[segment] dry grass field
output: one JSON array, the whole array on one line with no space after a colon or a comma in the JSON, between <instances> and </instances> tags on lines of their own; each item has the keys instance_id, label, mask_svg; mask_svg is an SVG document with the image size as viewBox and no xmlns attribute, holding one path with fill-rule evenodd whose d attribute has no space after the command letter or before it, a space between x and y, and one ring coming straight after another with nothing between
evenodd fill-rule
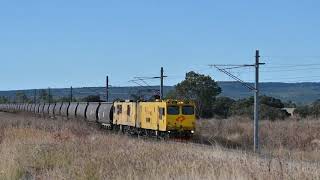
<instances>
[{"instance_id":1,"label":"dry grass field","mask_svg":"<svg viewBox=\"0 0 320 180\"><path fill-rule=\"evenodd\" d=\"M218 120L202 120L198 126L200 134L197 135L197 141L208 141L215 145L211 146L189 143L181 143L169 141L162 141L151 139L140 139L103 131L93 125L89 126L85 122L70 120L66 121L59 119L54 120L34 117L26 114L16 114L0 113L0 179L320 179L319 147L316 141L319 137L319 121L297 122L278 122L274 123L266 122L262 123L262 131L261 135L264 155L257 156L251 153L249 149L251 142L251 129L250 122L246 121L227 120L223 122Z\"/></svg>"},{"instance_id":2,"label":"dry grass field","mask_svg":"<svg viewBox=\"0 0 320 180\"><path fill-rule=\"evenodd\" d=\"M261 152L266 155L302 161L311 161L320 162L320 120L312 119L297 120L293 118L285 121L260 121L260 132L259 134L260 138ZM199 140L206 141L210 144L220 145L228 148L244 150L252 150L253 146L253 122L248 119L245 119L241 117L235 117L225 120L204 120L198 121L197 129L197 135Z\"/></svg>"}]
</instances>

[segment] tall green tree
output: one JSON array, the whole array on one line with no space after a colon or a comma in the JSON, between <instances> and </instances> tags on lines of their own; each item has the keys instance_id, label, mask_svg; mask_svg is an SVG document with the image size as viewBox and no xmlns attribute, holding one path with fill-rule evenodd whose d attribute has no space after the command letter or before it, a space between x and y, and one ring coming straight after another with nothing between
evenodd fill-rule
<instances>
[{"instance_id":1,"label":"tall green tree","mask_svg":"<svg viewBox=\"0 0 320 180\"><path fill-rule=\"evenodd\" d=\"M195 101L197 110L197 115L200 117L212 117L213 113L212 112L212 107L216 97L218 95L221 93L221 89L215 81L209 76L208 76L191 71L186 74L185 80L179 83L175 86L175 93L171 93L171 95L173 94L177 96L177 98L182 99L186 99Z\"/></svg>"}]
</instances>

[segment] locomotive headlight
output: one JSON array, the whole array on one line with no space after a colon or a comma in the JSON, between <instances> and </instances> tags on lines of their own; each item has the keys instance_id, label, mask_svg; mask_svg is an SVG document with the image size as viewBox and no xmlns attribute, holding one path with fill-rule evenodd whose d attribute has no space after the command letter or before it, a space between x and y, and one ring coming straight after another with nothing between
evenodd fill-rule
<instances>
[{"instance_id":1,"label":"locomotive headlight","mask_svg":"<svg viewBox=\"0 0 320 180\"><path fill-rule=\"evenodd\" d=\"M169 134L171 131L168 131Z\"/></svg>"},{"instance_id":2,"label":"locomotive headlight","mask_svg":"<svg viewBox=\"0 0 320 180\"><path fill-rule=\"evenodd\" d=\"M194 130L192 130L191 133L194 134Z\"/></svg>"}]
</instances>

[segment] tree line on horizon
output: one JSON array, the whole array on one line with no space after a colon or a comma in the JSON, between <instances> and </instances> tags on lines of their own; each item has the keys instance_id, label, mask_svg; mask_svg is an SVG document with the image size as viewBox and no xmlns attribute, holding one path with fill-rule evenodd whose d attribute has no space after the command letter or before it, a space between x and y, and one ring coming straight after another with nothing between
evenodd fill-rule
<instances>
[{"instance_id":1,"label":"tree line on horizon","mask_svg":"<svg viewBox=\"0 0 320 180\"><path fill-rule=\"evenodd\" d=\"M233 116L245 116L253 119L253 109L254 101L253 96L246 98L235 100L231 98L219 96L222 91L217 82L209 76L201 74L192 71L187 73L185 79L173 87L175 88L167 94L165 98L168 99L182 99L191 100L196 103L196 110L198 118L219 118L224 119ZM296 108L294 112L297 115L303 118L310 116L318 118L320 115L320 99L309 105L298 106L294 103L290 101L286 102L283 102L279 99L273 97L262 95L260 98L260 119L277 120L283 120L289 117L289 114L282 108ZM59 102L103 102L98 95L90 95L83 98L78 98L73 97L72 100L68 97L61 97L55 98L44 89L39 92L37 99L36 97L36 102L52 102L50 103ZM7 97L0 96L0 103L7 103L11 102L16 103L33 103L34 99L30 98L23 92L17 92L14 101L10 101ZM131 94L131 98L135 100L140 100L143 96L140 94Z\"/></svg>"},{"instance_id":2,"label":"tree line on horizon","mask_svg":"<svg viewBox=\"0 0 320 180\"><path fill-rule=\"evenodd\" d=\"M15 96L14 100L10 100L10 99L4 96L0 96L0 104L7 103L35 103L43 102L47 103L64 102L102 102L99 95L90 95L83 98L78 98L72 97L72 99L71 101L71 97L60 97L54 98L52 94L49 94L47 90L43 89L41 91L40 89L39 95L34 99L35 98L30 98L23 92L17 92L15 95Z\"/></svg>"},{"instance_id":3,"label":"tree line on horizon","mask_svg":"<svg viewBox=\"0 0 320 180\"><path fill-rule=\"evenodd\" d=\"M253 119L253 112L254 100L253 96L246 98L235 100L231 98L218 96L222 91L217 82L209 76L208 76L191 71L187 73L184 80L176 85L172 91L168 93L167 98L174 99L187 99L195 101L197 110L197 116L200 118L219 118L224 119L233 116L245 116ZM316 100L312 105L298 106L291 101L283 102L279 99L273 97L262 95L260 98L260 109L259 111L260 119L275 120L282 120L286 119L290 116L287 111L282 108L296 108L294 113L303 118L310 116L318 118L320 115L320 100Z\"/></svg>"}]
</instances>

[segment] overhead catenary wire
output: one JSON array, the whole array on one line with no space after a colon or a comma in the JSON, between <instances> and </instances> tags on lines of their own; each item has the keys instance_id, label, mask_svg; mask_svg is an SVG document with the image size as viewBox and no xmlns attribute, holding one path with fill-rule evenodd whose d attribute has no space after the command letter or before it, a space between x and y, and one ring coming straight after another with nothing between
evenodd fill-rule
<instances>
[{"instance_id":1,"label":"overhead catenary wire","mask_svg":"<svg viewBox=\"0 0 320 180\"><path fill-rule=\"evenodd\" d=\"M320 55L265 55L260 57L265 58L285 58L283 59L288 58L290 59L295 58L309 58L307 59L312 58L320 58Z\"/></svg>"},{"instance_id":2,"label":"overhead catenary wire","mask_svg":"<svg viewBox=\"0 0 320 180\"><path fill-rule=\"evenodd\" d=\"M289 69L275 70L264 70L259 72L286 72L291 71L289 72L300 71L304 71L309 70L307 71L314 70L320 70L320 67L316 68L305 68L293 69Z\"/></svg>"},{"instance_id":3,"label":"overhead catenary wire","mask_svg":"<svg viewBox=\"0 0 320 180\"><path fill-rule=\"evenodd\" d=\"M144 90L148 92L153 92L153 93L157 92L157 89L153 89L153 87L151 86L141 78L138 79L137 77L135 80L130 80L129 82L135 83L136 84L140 86L138 87L144 88L141 90ZM143 85L137 82L139 80L146 84L148 87L143 86ZM130 94L132 94L132 88L130 91ZM138 90L138 93L142 91L140 90Z\"/></svg>"},{"instance_id":4,"label":"overhead catenary wire","mask_svg":"<svg viewBox=\"0 0 320 180\"><path fill-rule=\"evenodd\" d=\"M288 68L303 67L311 67L309 66L313 67L316 66L320 66L320 64L286 64L288 65L282 64L284 65L277 65L265 66L262 68L267 69L275 69Z\"/></svg>"},{"instance_id":5,"label":"overhead catenary wire","mask_svg":"<svg viewBox=\"0 0 320 180\"><path fill-rule=\"evenodd\" d=\"M132 80L128 81L134 83L138 85L140 85L138 86L148 90L154 90L152 86L151 86L146 82L143 80L139 80L142 82L147 85L147 87L141 84L136 80Z\"/></svg>"},{"instance_id":6,"label":"overhead catenary wire","mask_svg":"<svg viewBox=\"0 0 320 180\"><path fill-rule=\"evenodd\" d=\"M151 87L150 84L149 84L142 78L137 78L135 79L139 80L145 84L146 86Z\"/></svg>"},{"instance_id":7,"label":"overhead catenary wire","mask_svg":"<svg viewBox=\"0 0 320 180\"><path fill-rule=\"evenodd\" d=\"M218 69L220 71L226 74L235 80L239 82L244 86L248 88L250 90L254 90L255 88L247 83L248 82L245 82L231 73L226 70L222 68L219 68L218 65L214 65L214 67Z\"/></svg>"}]
</instances>

